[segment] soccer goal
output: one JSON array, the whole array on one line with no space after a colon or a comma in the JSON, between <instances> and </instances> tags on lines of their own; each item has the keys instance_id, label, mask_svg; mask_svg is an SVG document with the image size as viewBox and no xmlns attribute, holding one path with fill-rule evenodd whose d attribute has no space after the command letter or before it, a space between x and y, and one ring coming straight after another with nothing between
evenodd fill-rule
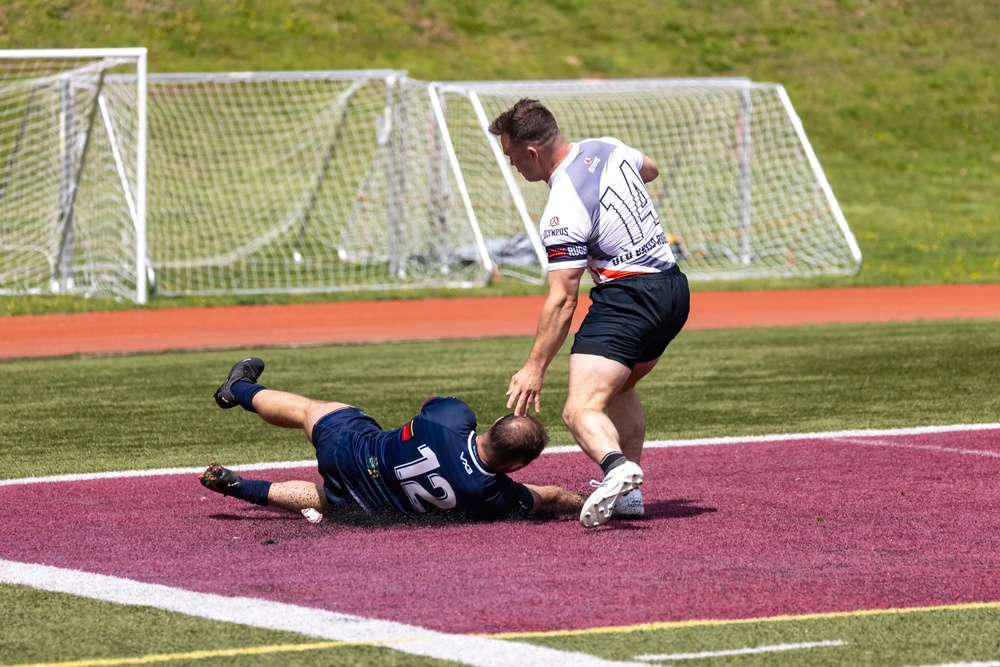
<instances>
[{"instance_id":1,"label":"soccer goal","mask_svg":"<svg viewBox=\"0 0 1000 667\"><path fill-rule=\"evenodd\" d=\"M648 186L658 205L662 224L686 273L695 280L855 273L860 268L860 252L784 88L776 84L755 83L743 78L681 79L475 82L439 84L438 91L468 196L476 205L476 218L487 240L527 238L540 251L536 229L549 192L545 183L527 184L512 170L497 141L486 129L491 120L524 96L539 99L553 111L568 141L612 135L654 157L660 168L660 177Z\"/></svg>"},{"instance_id":2,"label":"soccer goal","mask_svg":"<svg viewBox=\"0 0 1000 667\"><path fill-rule=\"evenodd\" d=\"M426 83L409 82L404 72L392 70L149 75L149 245L158 295L331 291L481 284L490 277L466 213L448 216L456 176L439 156L446 152Z\"/></svg>"},{"instance_id":3,"label":"soccer goal","mask_svg":"<svg viewBox=\"0 0 1000 667\"><path fill-rule=\"evenodd\" d=\"M78 294L145 301L147 272L145 240L144 183L146 49L12 50L0 51L0 279L0 293L13 295L49 293Z\"/></svg>"},{"instance_id":4,"label":"soccer goal","mask_svg":"<svg viewBox=\"0 0 1000 667\"><path fill-rule=\"evenodd\" d=\"M522 97L537 97L553 109L568 140L614 135L657 160L662 175L650 185L664 226L688 275L696 279L852 273L860 266L860 253L783 87L740 79L479 82L447 83L418 81L397 70L146 75L145 49L0 51L0 294L28 294L48 292L129 298L143 303L153 289L163 296L295 292L480 285L502 275L542 283L546 264L537 225L549 191L544 183L527 184L514 172L487 128L491 119Z\"/></svg>"}]
</instances>

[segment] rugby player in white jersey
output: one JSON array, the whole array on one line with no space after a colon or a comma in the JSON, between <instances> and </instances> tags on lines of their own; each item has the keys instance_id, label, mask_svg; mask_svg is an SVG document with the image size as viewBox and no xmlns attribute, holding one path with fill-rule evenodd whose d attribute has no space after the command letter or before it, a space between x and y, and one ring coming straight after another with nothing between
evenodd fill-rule
<instances>
[{"instance_id":1,"label":"rugby player in white jersey","mask_svg":"<svg viewBox=\"0 0 1000 667\"><path fill-rule=\"evenodd\" d=\"M689 316L690 296L686 276L679 270L645 185L659 176L656 163L650 157L610 136L571 143L564 138L552 113L537 100L522 99L491 122L489 131L500 138L504 154L528 182L547 181L551 191L539 226L548 259L548 296L541 311L534 343L525 365L510 379L507 406L523 416L532 404L538 413L544 373L567 337L579 295L581 279L588 269L595 284L590 293L592 304L571 346L568 398L561 417L583 450L602 467L604 478L584 504L579 520L588 529L605 523L613 513L636 518L645 514L640 490L644 475L639 465L646 431L645 412L634 386L654 368L670 341L679 333Z\"/></svg>"}]
</instances>

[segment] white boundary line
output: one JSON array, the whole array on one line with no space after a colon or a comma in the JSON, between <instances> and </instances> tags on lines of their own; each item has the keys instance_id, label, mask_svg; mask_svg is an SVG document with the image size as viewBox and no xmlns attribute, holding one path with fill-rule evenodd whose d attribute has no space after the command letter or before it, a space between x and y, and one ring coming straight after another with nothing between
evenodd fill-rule
<instances>
[{"instance_id":1,"label":"white boundary line","mask_svg":"<svg viewBox=\"0 0 1000 667\"><path fill-rule=\"evenodd\" d=\"M929 434L989 430L1000 430L1000 423L961 424L878 430L852 430L789 434L777 434L758 436L731 436L682 440L655 440L645 442L644 448L667 448L808 440L833 440L849 438ZM204 467L192 468L163 468L159 469L70 474L0 480L0 486L53 482L64 482L186 474L197 474L203 471ZM254 470L299 468L312 466L316 463L314 458L300 461L268 462L228 466L241 471ZM582 451L577 445L562 445L545 448L543 455L562 454ZM963 453L982 453L971 451Z\"/></svg>"},{"instance_id":2,"label":"white boundary line","mask_svg":"<svg viewBox=\"0 0 1000 667\"><path fill-rule=\"evenodd\" d=\"M334 641L361 642L420 656L452 661L476 667L505 667L512 665L527 667L549 667L566 664L582 667L635 667L642 663L609 661L589 654L556 650L524 643L471 635L447 634L409 625L254 598L220 596L62 568L0 560L0 582L21 585L120 604L145 606L202 618L272 630L287 631Z\"/></svg>"},{"instance_id":3,"label":"white boundary line","mask_svg":"<svg viewBox=\"0 0 1000 667\"><path fill-rule=\"evenodd\" d=\"M816 648L847 646L848 642L841 640L825 640L825 641L802 643L771 645L728 650L710 651L694 653L660 654L637 655L634 659L646 661L661 661L699 659L718 657L738 656L773 652L794 651Z\"/></svg>"},{"instance_id":4,"label":"white boundary line","mask_svg":"<svg viewBox=\"0 0 1000 667\"><path fill-rule=\"evenodd\" d=\"M830 440L852 437L873 437L943 433L1000 429L1000 423L989 423L985 424L962 424L878 430L853 430L788 434L777 434L758 436L731 436L682 440L658 440L645 442L644 448L666 448L696 446L706 446L823 439ZM562 453L581 450L575 445L548 447L544 453Z\"/></svg>"}]
</instances>

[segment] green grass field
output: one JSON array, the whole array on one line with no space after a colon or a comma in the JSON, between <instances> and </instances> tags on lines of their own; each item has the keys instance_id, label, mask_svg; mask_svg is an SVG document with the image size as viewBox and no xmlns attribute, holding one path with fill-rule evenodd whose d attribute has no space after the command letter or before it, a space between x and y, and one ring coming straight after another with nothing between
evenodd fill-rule
<instances>
[{"instance_id":1,"label":"green grass field","mask_svg":"<svg viewBox=\"0 0 1000 667\"><path fill-rule=\"evenodd\" d=\"M679 623L620 630L554 633L550 636L516 636L508 638L567 651L590 653L609 659L633 662L635 656L665 656L646 665L676 664L759 667L818 667L832 665L868 666L943 664L987 665L1000 651L1000 608L996 605L969 605L965 607L916 609L872 613L838 614L728 622ZM316 665L347 667L388 666L441 667L454 663L408 655L385 648L315 640L297 635L199 619L143 607L119 606L61 594L47 594L22 586L0 586L0 611L7 620L7 637L0 642L5 664L60 665L79 667L159 663L175 667L220 667L237 661L258 666L302 667ZM747 652L747 648L786 647L792 645L815 646ZM53 637L73 640L53 643Z\"/></svg>"},{"instance_id":2,"label":"green grass field","mask_svg":"<svg viewBox=\"0 0 1000 667\"><path fill-rule=\"evenodd\" d=\"M720 0L709 5L676 0L611 4L572 0L489 4L465 0L383 1L355 4L271 0L116 3L104 0L0 2L0 48L147 46L152 72L399 68L422 80L632 77L742 76L784 84L865 256L857 277L695 284L694 290L1000 282L1000 146L995 128L1000 112L1000 3L985 2L824 0L815 3ZM269 386L362 405L386 425L403 422L428 394L455 394L469 401L483 418L504 412L506 381L528 352L528 339L491 340L76 358L0 362L5 389L0 408L1 479L79 472L200 466L213 456L231 463L307 459L310 453L300 434L263 427L252 414L219 412L210 395L235 358L246 352L265 357ZM994 320L686 332L672 345L661 368L643 383L651 438L681 438L1000 421L1000 330ZM995 602L981 606L722 623L692 623L513 639L628 661L638 656L715 652L700 659L665 658L648 663L739 666L995 664L1000 658L1000 609ZM233 665L444 665L385 648L317 643L314 638L0 584L0 665ZM153 299L151 307L450 295L441 291ZM133 308L130 303L44 296L0 298L0 315ZM556 444L570 443L560 420L567 360L564 350L549 371L541 415ZM843 642L796 651L725 655L726 650L814 642ZM538 293L539 287L506 281L470 292L479 295Z\"/></svg>"},{"instance_id":3,"label":"green grass field","mask_svg":"<svg viewBox=\"0 0 1000 667\"><path fill-rule=\"evenodd\" d=\"M7 478L66 473L204 465L212 457L232 463L305 459L312 455L300 434L265 427L252 415L219 411L210 396L236 360L254 353L268 363L262 382L274 388L358 405L389 428L405 423L424 400L431 395L455 395L469 403L484 422L505 413L507 381L531 346L527 338L284 349L220 351L0 362L7 384L6 399L0 406L0 438L7 461L0 476ZM668 350L658 370L643 381L642 394L648 413L648 439L665 439L994 422L1000 414L1000 397L993 388L1000 373L1000 329L993 320L683 332ZM573 443L559 417L566 393L568 347L559 354L547 374L540 417L550 430L553 445Z\"/></svg>"},{"instance_id":4,"label":"green grass field","mask_svg":"<svg viewBox=\"0 0 1000 667\"><path fill-rule=\"evenodd\" d=\"M526 337L441 343L415 343L157 354L2 362L8 397L0 406L0 445L5 453L4 478L101 471L201 466L212 458L234 463L308 459L311 451L300 433L267 427L251 413L218 410L210 396L234 360L246 353L260 354L269 364L261 381L272 387L361 405L387 426L405 422L428 394L453 394L467 399L483 418L504 412L502 387L531 342ZM1000 331L992 320L686 332L672 345L662 367L647 379L643 392L650 414L649 439L995 422L1000 409L994 382L1000 371ZM241 660L257 665L444 665L379 647L318 643L308 637L198 619L143 607L123 606L3 584L0 588L0 612L10 619L0 644L0 665L55 664L71 660L75 666L162 662L173 665L209 665ZM841 642L796 650L706 656L686 665L907 665L997 659L1000 607L985 606L717 623L678 623L647 627L510 638L627 661L638 655L673 655L803 643ZM550 369L541 417L553 432L553 444L571 443L557 416L565 393L566 354L562 352Z\"/></svg>"}]
</instances>

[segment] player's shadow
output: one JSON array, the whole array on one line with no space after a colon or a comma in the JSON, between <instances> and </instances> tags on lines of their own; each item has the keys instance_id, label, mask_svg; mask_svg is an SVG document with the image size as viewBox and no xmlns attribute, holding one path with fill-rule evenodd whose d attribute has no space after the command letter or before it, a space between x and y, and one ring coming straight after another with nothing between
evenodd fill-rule
<instances>
[{"instance_id":1,"label":"player's shadow","mask_svg":"<svg viewBox=\"0 0 1000 667\"><path fill-rule=\"evenodd\" d=\"M689 518L708 513L715 513L719 509L712 507L706 507L695 504L695 499L679 499L645 502L645 519L672 519Z\"/></svg>"},{"instance_id":2,"label":"player's shadow","mask_svg":"<svg viewBox=\"0 0 1000 667\"><path fill-rule=\"evenodd\" d=\"M252 515L248 514L240 514L219 512L208 515L208 519L219 521L244 522L249 520L260 521L290 521L297 522L302 520L302 517L288 512L256 512ZM267 508L260 508L266 510Z\"/></svg>"}]
</instances>

